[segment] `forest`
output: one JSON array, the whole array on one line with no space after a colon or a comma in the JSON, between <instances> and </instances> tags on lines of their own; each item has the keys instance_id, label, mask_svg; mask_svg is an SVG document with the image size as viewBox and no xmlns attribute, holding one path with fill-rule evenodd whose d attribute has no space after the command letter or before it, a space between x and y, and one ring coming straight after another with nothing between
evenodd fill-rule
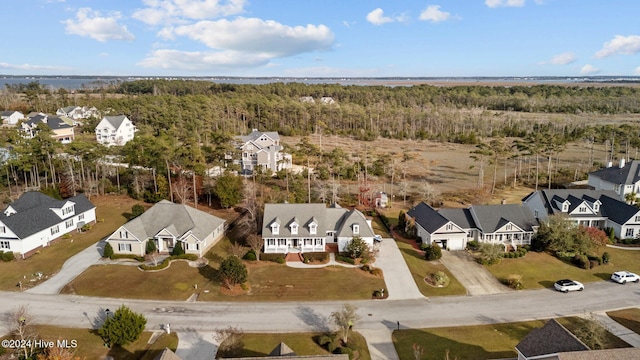
<instances>
[{"instance_id":1,"label":"forest","mask_svg":"<svg viewBox=\"0 0 640 360\"><path fill-rule=\"evenodd\" d=\"M11 155L3 164L1 186L8 200L16 189L53 188L65 195L79 191L100 193L126 191L132 196L152 202L165 198L183 202L220 200L222 188L218 180L205 176L207 169L217 165L234 169L225 156L235 152L232 138L255 129L301 138L298 144L287 144L287 151L294 155L294 163L316 169L313 173L254 174L253 183L262 185L259 190L263 201L328 201L336 196L335 180L366 181L367 177L385 178L405 196L413 191L402 169L411 161L409 154L400 154L397 163L391 155L356 156L345 149L324 150L309 141L308 136L335 136L374 146L376 139L417 140L476 145L469 155L477 164L480 187L490 183L492 192L497 184L497 167L515 158L531 170L535 167L535 177L528 179L529 185L541 183L550 186L558 182L552 178L552 160L574 141L604 148L608 159L629 158L640 145L640 89L633 84L543 85L374 86L329 84L275 83L260 85L218 84L206 81L158 79L124 82L93 90L70 91L65 89L49 91L36 82L5 87L0 93L0 109L55 114L57 109L70 105L96 107L103 116L125 114L138 128L135 139L124 146L107 148L97 144L93 132L100 118L87 119L76 130L76 141L63 146L50 139L45 125L34 139L24 139L13 129L2 129L3 140ZM585 151L583 172L603 165L603 160L594 158L593 151ZM129 164L128 168L110 166L106 158ZM358 194L342 193L341 197L350 197L352 202L361 202ZM246 194L232 197L233 202L239 202ZM570 169L564 169L567 174L578 176ZM224 206L235 205L225 201Z\"/></svg>"}]
</instances>

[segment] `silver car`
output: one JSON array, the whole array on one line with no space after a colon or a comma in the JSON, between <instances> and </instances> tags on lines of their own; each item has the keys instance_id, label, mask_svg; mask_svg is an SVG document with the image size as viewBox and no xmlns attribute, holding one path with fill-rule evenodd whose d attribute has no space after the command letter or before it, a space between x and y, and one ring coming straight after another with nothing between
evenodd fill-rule
<instances>
[{"instance_id":1,"label":"silver car","mask_svg":"<svg viewBox=\"0 0 640 360\"><path fill-rule=\"evenodd\" d=\"M584 285L580 282L568 279L561 279L563 280L559 280L554 284L554 288L558 291L566 293L570 291L580 291L584 290Z\"/></svg>"}]
</instances>

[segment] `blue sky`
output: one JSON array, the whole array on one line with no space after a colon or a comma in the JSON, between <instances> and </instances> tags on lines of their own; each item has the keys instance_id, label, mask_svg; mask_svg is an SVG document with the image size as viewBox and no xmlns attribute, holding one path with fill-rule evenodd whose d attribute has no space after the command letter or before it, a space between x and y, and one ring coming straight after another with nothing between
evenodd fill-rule
<instances>
[{"instance_id":1,"label":"blue sky","mask_svg":"<svg viewBox=\"0 0 640 360\"><path fill-rule=\"evenodd\" d=\"M510 76L576 76L595 75L628 76L640 75L640 0L451 0L429 1L401 0L326 0L320 1L296 0L1 0L0 11L3 15L0 60L0 74L13 75L224 76L357 77Z\"/></svg>"}]
</instances>

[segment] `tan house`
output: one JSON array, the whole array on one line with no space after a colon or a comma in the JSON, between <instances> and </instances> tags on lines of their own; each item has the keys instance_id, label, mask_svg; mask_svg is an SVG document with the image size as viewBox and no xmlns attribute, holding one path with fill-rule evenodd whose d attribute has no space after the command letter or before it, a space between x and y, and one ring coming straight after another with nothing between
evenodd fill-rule
<instances>
[{"instance_id":1,"label":"tan house","mask_svg":"<svg viewBox=\"0 0 640 360\"><path fill-rule=\"evenodd\" d=\"M27 121L21 123L20 129L23 133L23 137L30 139L34 138L38 131L39 124L43 124L50 128L52 132L51 137L55 139L55 140L64 144L71 143L75 137L73 126L68 118L56 116L51 116L43 113L39 113L32 116L30 115Z\"/></svg>"},{"instance_id":2,"label":"tan house","mask_svg":"<svg viewBox=\"0 0 640 360\"><path fill-rule=\"evenodd\" d=\"M189 254L195 254L201 257L224 235L224 220L197 209L181 204L177 204L164 200L153 206L141 215L123 225L108 237L106 241L110 244L116 254L131 254L139 256L145 256L148 241L154 241L159 252L164 253L171 252L177 243L181 242L182 248Z\"/></svg>"}]
</instances>

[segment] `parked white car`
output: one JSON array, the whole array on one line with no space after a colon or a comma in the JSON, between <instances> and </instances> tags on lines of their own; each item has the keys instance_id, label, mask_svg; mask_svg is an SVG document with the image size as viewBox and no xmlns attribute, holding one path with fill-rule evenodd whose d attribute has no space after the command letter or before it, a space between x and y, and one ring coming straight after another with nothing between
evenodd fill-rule
<instances>
[{"instance_id":1,"label":"parked white car","mask_svg":"<svg viewBox=\"0 0 640 360\"><path fill-rule=\"evenodd\" d=\"M636 283L640 282L640 276L634 273L626 271L615 271L611 276L611 280L621 284L625 284L628 282L636 282Z\"/></svg>"},{"instance_id":2,"label":"parked white car","mask_svg":"<svg viewBox=\"0 0 640 360\"><path fill-rule=\"evenodd\" d=\"M374 241L377 242L381 242L383 238L382 237L381 235L377 234L375 234L374 237Z\"/></svg>"},{"instance_id":3,"label":"parked white car","mask_svg":"<svg viewBox=\"0 0 640 360\"><path fill-rule=\"evenodd\" d=\"M563 280L559 280L554 284L554 288L558 291L566 293L570 291L580 291L584 290L584 285L580 282L568 279L561 279Z\"/></svg>"}]
</instances>

